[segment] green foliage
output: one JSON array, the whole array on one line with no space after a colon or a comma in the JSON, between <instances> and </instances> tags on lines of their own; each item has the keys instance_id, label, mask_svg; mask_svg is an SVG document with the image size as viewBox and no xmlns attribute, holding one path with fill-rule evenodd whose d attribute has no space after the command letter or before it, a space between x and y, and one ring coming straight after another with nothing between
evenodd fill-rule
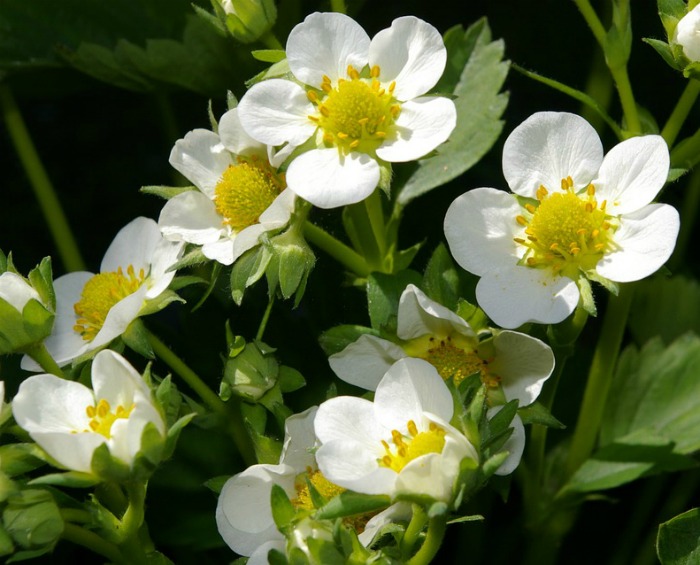
<instances>
[{"instance_id":1,"label":"green foliage","mask_svg":"<svg viewBox=\"0 0 700 565\"><path fill-rule=\"evenodd\" d=\"M694 508L660 525L656 544L658 557L662 565L694 565L700 561L700 509Z\"/></svg>"}]
</instances>

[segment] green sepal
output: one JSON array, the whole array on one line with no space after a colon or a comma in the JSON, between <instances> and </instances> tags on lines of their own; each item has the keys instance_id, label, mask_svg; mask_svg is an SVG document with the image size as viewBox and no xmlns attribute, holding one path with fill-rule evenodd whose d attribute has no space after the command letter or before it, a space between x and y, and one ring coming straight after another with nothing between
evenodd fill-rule
<instances>
[{"instance_id":1,"label":"green sepal","mask_svg":"<svg viewBox=\"0 0 700 565\"><path fill-rule=\"evenodd\" d=\"M255 50L251 51L251 55L257 60L262 62L271 63L278 63L286 58L286 52L281 49L264 49L262 50Z\"/></svg>"},{"instance_id":2,"label":"green sepal","mask_svg":"<svg viewBox=\"0 0 700 565\"><path fill-rule=\"evenodd\" d=\"M29 485L49 485L67 488L90 488L100 483L101 479L92 474L76 471L70 471L63 473L54 473L41 476L28 482Z\"/></svg>"},{"instance_id":3,"label":"green sepal","mask_svg":"<svg viewBox=\"0 0 700 565\"><path fill-rule=\"evenodd\" d=\"M28 278L30 283L40 296L41 300L51 311L55 311L56 304L55 295L53 284L53 278L51 257L45 257L38 266L31 270L28 274Z\"/></svg>"},{"instance_id":4,"label":"green sepal","mask_svg":"<svg viewBox=\"0 0 700 565\"><path fill-rule=\"evenodd\" d=\"M106 443L104 443L95 449L92 456L91 463L91 469L94 475L107 482L123 483L127 481L131 478L131 469L126 463L112 456Z\"/></svg>"},{"instance_id":5,"label":"green sepal","mask_svg":"<svg viewBox=\"0 0 700 565\"><path fill-rule=\"evenodd\" d=\"M0 472L8 477L12 477L25 474L44 465L46 463L44 451L33 443L13 443L0 446Z\"/></svg>"},{"instance_id":6,"label":"green sepal","mask_svg":"<svg viewBox=\"0 0 700 565\"><path fill-rule=\"evenodd\" d=\"M147 194L154 195L167 200L186 192L198 190L195 186L161 186L152 185L150 186L144 186L140 188L140 192Z\"/></svg>"},{"instance_id":7,"label":"green sepal","mask_svg":"<svg viewBox=\"0 0 700 565\"><path fill-rule=\"evenodd\" d=\"M385 495L372 495L362 494L351 491L344 491L330 500L325 504L314 514L314 518L320 520L329 520L349 516L379 511L390 506L391 500L389 496Z\"/></svg>"},{"instance_id":8,"label":"green sepal","mask_svg":"<svg viewBox=\"0 0 700 565\"><path fill-rule=\"evenodd\" d=\"M237 40L243 43L251 43L261 38L275 23L277 16L277 11L276 6L273 0L233 0L233 6L235 14L225 13L225 24L232 36Z\"/></svg>"},{"instance_id":9,"label":"green sepal","mask_svg":"<svg viewBox=\"0 0 700 565\"><path fill-rule=\"evenodd\" d=\"M380 335L378 331L368 327L357 325L345 324L336 326L321 333L318 339L319 344L327 356L340 352L363 335L371 335L377 337Z\"/></svg>"},{"instance_id":10,"label":"green sepal","mask_svg":"<svg viewBox=\"0 0 700 565\"><path fill-rule=\"evenodd\" d=\"M485 517L479 514L463 516L447 521L448 525L467 522L478 521L484 521Z\"/></svg>"},{"instance_id":11,"label":"green sepal","mask_svg":"<svg viewBox=\"0 0 700 565\"><path fill-rule=\"evenodd\" d=\"M172 272L189 267L206 263L210 261L203 253L201 247L196 247L189 251L181 258L168 268L167 272Z\"/></svg>"},{"instance_id":12,"label":"green sepal","mask_svg":"<svg viewBox=\"0 0 700 565\"><path fill-rule=\"evenodd\" d=\"M529 405L518 409L518 413L524 425L533 424L537 424L556 429L564 429L567 427L553 416L549 410L542 404L536 401Z\"/></svg>"},{"instance_id":13,"label":"green sepal","mask_svg":"<svg viewBox=\"0 0 700 565\"><path fill-rule=\"evenodd\" d=\"M221 493L226 482L231 478L230 475L223 475L209 479L203 483L205 487L209 489L217 495Z\"/></svg>"},{"instance_id":14,"label":"green sepal","mask_svg":"<svg viewBox=\"0 0 700 565\"><path fill-rule=\"evenodd\" d=\"M658 12L663 26L669 39L673 38L675 34L675 30L679 20L685 16L689 7L683 0L658 0L657 3Z\"/></svg>"},{"instance_id":15,"label":"green sepal","mask_svg":"<svg viewBox=\"0 0 700 565\"><path fill-rule=\"evenodd\" d=\"M287 78L291 73L287 59L286 58L278 62L274 63L267 69L257 74L253 77L244 82L247 89L248 89L258 82L272 78Z\"/></svg>"},{"instance_id":16,"label":"green sepal","mask_svg":"<svg viewBox=\"0 0 700 565\"><path fill-rule=\"evenodd\" d=\"M259 245L244 253L234 264L230 274L231 292L233 301L239 306L242 302L245 289L257 282L265 273L266 269L272 258L272 252L264 245Z\"/></svg>"},{"instance_id":17,"label":"green sepal","mask_svg":"<svg viewBox=\"0 0 700 565\"><path fill-rule=\"evenodd\" d=\"M435 249L432 254L424 271L422 287L425 289L425 293L433 300L454 311L457 307L458 301L461 295L459 275L451 256L445 245L441 242Z\"/></svg>"},{"instance_id":18,"label":"green sepal","mask_svg":"<svg viewBox=\"0 0 700 565\"><path fill-rule=\"evenodd\" d=\"M472 329L476 332L487 329L489 321L488 317L482 309L463 298L459 298L457 302L456 313L467 322Z\"/></svg>"},{"instance_id":19,"label":"green sepal","mask_svg":"<svg viewBox=\"0 0 700 565\"><path fill-rule=\"evenodd\" d=\"M283 488L277 484L273 484L271 489L270 500L271 508L273 519L278 529L283 532L291 527L296 517L297 511Z\"/></svg>"},{"instance_id":20,"label":"green sepal","mask_svg":"<svg viewBox=\"0 0 700 565\"><path fill-rule=\"evenodd\" d=\"M139 316L147 316L158 312L162 310L172 302L176 302L185 303L185 300L172 290L167 289L156 297L148 300L146 302L139 312Z\"/></svg>"},{"instance_id":21,"label":"green sepal","mask_svg":"<svg viewBox=\"0 0 700 565\"><path fill-rule=\"evenodd\" d=\"M267 559L270 565L289 565L289 561L287 559L286 555L278 550L272 548L268 553Z\"/></svg>"},{"instance_id":22,"label":"green sepal","mask_svg":"<svg viewBox=\"0 0 700 565\"><path fill-rule=\"evenodd\" d=\"M155 355L151 346L148 336L148 331L142 321L138 317L130 324L122 334L121 337L126 346L145 358L151 360L155 359Z\"/></svg>"},{"instance_id":23,"label":"green sepal","mask_svg":"<svg viewBox=\"0 0 700 565\"><path fill-rule=\"evenodd\" d=\"M427 513L429 518L433 518L437 517L442 516L448 513L450 509L448 505L445 502L439 501L430 505Z\"/></svg>"},{"instance_id":24,"label":"green sepal","mask_svg":"<svg viewBox=\"0 0 700 565\"><path fill-rule=\"evenodd\" d=\"M57 505L51 493L44 489L26 489L9 496L2 514L2 522L5 530L12 538L16 544L37 556L50 551L58 540L64 528L64 523Z\"/></svg>"},{"instance_id":25,"label":"green sepal","mask_svg":"<svg viewBox=\"0 0 700 565\"><path fill-rule=\"evenodd\" d=\"M677 60L674 54L672 47L667 43L663 41L651 38L643 38L643 41L652 47L671 68L678 71L682 71L683 67Z\"/></svg>"},{"instance_id":26,"label":"green sepal","mask_svg":"<svg viewBox=\"0 0 700 565\"><path fill-rule=\"evenodd\" d=\"M422 278L418 272L410 270L403 270L392 275L376 272L369 275L367 282L367 292L368 308L372 329L392 335L396 334L398 304L401 295L409 283L420 287Z\"/></svg>"},{"instance_id":27,"label":"green sepal","mask_svg":"<svg viewBox=\"0 0 700 565\"><path fill-rule=\"evenodd\" d=\"M630 12L629 5L623 11L619 7L619 0L613 0L612 3L613 12L612 17L612 25L606 35L605 42L603 48L605 57L607 64L610 69L618 69L624 67L627 63L630 57L632 42L632 36Z\"/></svg>"},{"instance_id":28,"label":"green sepal","mask_svg":"<svg viewBox=\"0 0 700 565\"><path fill-rule=\"evenodd\" d=\"M424 241L419 242L408 248L397 251L393 257L394 271L399 271L408 269L413 260L425 243L425 239Z\"/></svg>"},{"instance_id":29,"label":"green sepal","mask_svg":"<svg viewBox=\"0 0 700 565\"><path fill-rule=\"evenodd\" d=\"M578 280L578 285L580 293L579 305L592 316L597 316L597 310L593 294L590 283L587 277L582 274Z\"/></svg>"},{"instance_id":30,"label":"green sepal","mask_svg":"<svg viewBox=\"0 0 700 565\"><path fill-rule=\"evenodd\" d=\"M483 464L482 469L483 476L486 479L490 478L501 466L510 454L505 451L501 451L489 457Z\"/></svg>"},{"instance_id":31,"label":"green sepal","mask_svg":"<svg viewBox=\"0 0 700 565\"><path fill-rule=\"evenodd\" d=\"M154 395L157 403L160 407L165 417L166 426L171 426L177 421L182 405L182 396L176 386L172 381L172 377L168 375L158 383L157 387L155 387ZM146 374L150 374L150 370L143 376L146 381ZM146 369L150 369L150 363Z\"/></svg>"},{"instance_id":32,"label":"green sepal","mask_svg":"<svg viewBox=\"0 0 700 565\"><path fill-rule=\"evenodd\" d=\"M161 432L153 422L148 422L144 427L141 437L141 448L134 458L131 478L140 481L146 481L153 473L164 458L165 444L166 439ZM179 433L181 427L176 431ZM174 450L174 442L172 447Z\"/></svg>"},{"instance_id":33,"label":"green sepal","mask_svg":"<svg viewBox=\"0 0 700 565\"><path fill-rule=\"evenodd\" d=\"M297 370L291 367L284 365L279 365L278 384L282 393L289 393L298 390L306 385L306 381L301 373Z\"/></svg>"}]
</instances>

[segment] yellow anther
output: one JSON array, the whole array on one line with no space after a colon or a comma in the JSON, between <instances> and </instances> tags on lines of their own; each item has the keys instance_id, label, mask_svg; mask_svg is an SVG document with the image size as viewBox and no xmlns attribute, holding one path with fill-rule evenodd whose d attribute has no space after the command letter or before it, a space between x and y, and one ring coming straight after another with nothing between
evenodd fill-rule
<instances>
[{"instance_id":1,"label":"yellow anther","mask_svg":"<svg viewBox=\"0 0 700 565\"><path fill-rule=\"evenodd\" d=\"M320 107L319 105L319 110L324 117L328 117L330 116L330 112L325 106L321 105Z\"/></svg>"},{"instance_id":2,"label":"yellow anther","mask_svg":"<svg viewBox=\"0 0 700 565\"><path fill-rule=\"evenodd\" d=\"M378 65L374 65L370 70L370 75L372 78L376 78L379 77L380 73L380 68Z\"/></svg>"},{"instance_id":3,"label":"yellow anther","mask_svg":"<svg viewBox=\"0 0 700 565\"><path fill-rule=\"evenodd\" d=\"M349 145L350 148L353 149L357 148L359 145L360 144L360 140L353 140Z\"/></svg>"},{"instance_id":4,"label":"yellow anther","mask_svg":"<svg viewBox=\"0 0 700 565\"><path fill-rule=\"evenodd\" d=\"M418 434L417 426L413 420L409 420L407 424L407 428L410 435L414 437Z\"/></svg>"},{"instance_id":5,"label":"yellow anther","mask_svg":"<svg viewBox=\"0 0 700 565\"><path fill-rule=\"evenodd\" d=\"M593 184L589 184L587 187L586 191L589 196L594 196L595 194L595 188Z\"/></svg>"},{"instance_id":6,"label":"yellow anther","mask_svg":"<svg viewBox=\"0 0 700 565\"><path fill-rule=\"evenodd\" d=\"M548 194L548 190L542 185L540 185L536 192L536 198L540 201L542 201Z\"/></svg>"},{"instance_id":7,"label":"yellow anther","mask_svg":"<svg viewBox=\"0 0 700 565\"><path fill-rule=\"evenodd\" d=\"M389 91L392 95L396 87L396 82L394 81L392 81L389 87Z\"/></svg>"},{"instance_id":8,"label":"yellow anther","mask_svg":"<svg viewBox=\"0 0 700 565\"><path fill-rule=\"evenodd\" d=\"M330 83L324 83L326 82L322 83L321 88L324 92L329 93L332 91L332 87Z\"/></svg>"},{"instance_id":9,"label":"yellow anther","mask_svg":"<svg viewBox=\"0 0 700 565\"><path fill-rule=\"evenodd\" d=\"M313 91L309 90L308 92L307 90L307 98L313 103L317 103L318 99L318 98L317 94Z\"/></svg>"},{"instance_id":10,"label":"yellow anther","mask_svg":"<svg viewBox=\"0 0 700 565\"><path fill-rule=\"evenodd\" d=\"M516 221L516 222L522 226L524 226L528 225L528 221L527 220L524 216L520 215L519 215L515 217Z\"/></svg>"},{"instance_id":11,"label":"yellow anther","mask_svg":"<svg viewBox=\"0 0 700 565\"><path fill-rule=\"evenodd\" d=\"M552 243L549 248L552 251L557 251L560 247L560 245L559 244L555 242L556 243Z\"/></svg>"},{"instance_id":12,"label":"yellow anther","mask_svg":"<svg viewBox=\"0 0 700 565\"><path fill-rule=\"evenodd\" d=\"M525 244L526 242L527 241L521 238L515 237L517 238L513 238L515 242L521 244Z\"/></svg>"},{"instance_id":13,"label":"yellow anther","mask_svg":"<svg viewBox=\"0 0 700 565\"><path fill-rule=\"evenodd\" d=\"M369 121L369 118L367 117L365 117L357 120L358 124L365 126Z\"/></svg>"},{"instance_id":14,"label":"yellow anther","mask_svg":"<svg viewBox=\"0 0 700 565\"><path fill-rule=\"evenodd\" d=\"M347 73L349 77L355 80L359 79L360 75L360 74L352 65L348 65Z\"/></svg>"},{"instance_id":15,"label":"yellow anther","mask_svg":"<svg viewBox=\"0 0 700 565\"><path fill-rule=\"evenodd\" d=\"M525 207L527 211L533 214L535 213L536 209L536 208L534 205L530 204L526 204Z\"/></svg>"},{"instance_id":16,"label":"yellow anther","mask_svg":"<svg viewBox=\"0 0 700 565\"><path fill-rule=\"evenodd\" d=\"M338 138L342 139L346 139L348 136L349 135L343 132L339 132L336 134Z\"/></svg>"}]
</instances>

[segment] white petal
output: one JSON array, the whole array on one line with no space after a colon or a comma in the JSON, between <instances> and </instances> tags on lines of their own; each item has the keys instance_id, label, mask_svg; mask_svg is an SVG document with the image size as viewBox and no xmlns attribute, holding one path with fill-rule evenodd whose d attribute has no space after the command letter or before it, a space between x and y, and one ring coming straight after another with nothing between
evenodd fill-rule
<instances>
[{"instance_id":1,"label":"white petal","mask_svg":"<svg viewBox=\"0 0 700 565\"><path fill-rule=\"evenodd\" d=\"M397 476L396 472L386 467L380 467L378 463L378 452L368 450L361 444L345 439L337 439L330 442L322 444L316 453L316 457L319 469L325 478L339 486L358 492L366 494L392 494ZM377 443L381 449L381 444Z\"/></svg>"},{"instance_id":2,"label":"white petal","mask_svg":"<svg viewBox=\"0 0 700 565\"><path fill-rule=\"evenodd\" d=\"M137 217L119 231L107 250L101 263L100 272L116 272L121 267L125 273L129 265L133 266L137 274L142 268L147 275L150 269L153 253L158 243L162 238L160 230L156 222L149 218Z\"/></svg>"},{"instance_id":3,"label":"white petal","mask_svg":"<svg viewBox=\"0 0 700 565\"><path fill-rule=\"evenodd\" d=\"M87 343L74 329L77 319L73 306L80 300L83 289L88 280L94 276L91 272L73 272L57 278L54 282L54 288L56 296L56 315L51 335L46 339L44 343L49 353L57 363L61 367L83 352ZM37 364L25 355L22 360L21 367L26 370L35 371L41 370Z\"/></svg>"},{"instance_id":4,"label":"white petal","mask_svg":"<svg viewBox=\"0 0 700 565\"><path fill-rule=\"evenodd\" d=\"M278 195L270 206L260 215L259 222L268 229L275 229L283 227L288 223L295 208L296 196L292 191L285 189Z\"/></svg>"},{"instance_id":5,"label":"white petal","mask_svg":"<svg viewBox=\"0 0 700 565\"><path fill-rule=\"evenodd\" d=\"M668 260L674 249L680 226L679 214L674 207L664 204L650 204L637 211L621 216L621 224L614 236L615 243L620 246L620 250L607 253L596 266L597 274L616 282L627 282L639 280L655 272Z\"/></svg>"},{"instance_id":6,"label":"white petal","mask_svg":"<svg viewBox=\"0 0 700 565\"><path fill-rule=\"evenodd\" d=\"M238 107L241 124L249 135L260 142L269 145L282 145L287 142L294 146L300 145L308 139L318 127L309 119L309 115L315 115L316 111L302 87L290 81L281 79L270 79L252 86L241 99Z\"/></svg>"},{"instance_id":7,"label":"white petal","mask_svg":"<svg viewBox=\"0 0 700 565\"><path fill-rule=\"evenodd\" d=\"M519 402L519 406L527 406L536 400L546 379L550 376L554 368L554 356L550 347L540 340L525 334L506 330L498 332L494 337L495 359L489 363L489 370L501 378L501 383L507 402L516 398Z\"/></svg>"},{"instance_id":8,"label":"white petal","mask_svg":"<svg viewBox=\"0 0 700 565\"><path fill-rule=\"evenodd\" d=\"M237 260L242 254L260 243L260 237L269 230L267 227L261 224L254 224L243 229L233 237L232 256L233 261Z\"/></svg>"},{"instance_id":9,"label":"white petal","mask_svg":"<svg viewBox=\"0 0 700 565\"><path fill-rule=\"evenodd\" d=\"M176 271L169 271L170 267L174 265L182 256L184 251L185 242L177 241L169 241L165 239L161 239L154 250L151 260L151 268L147 283L148 289L146 295L147 299L155 298L165 291L172 281L176 274Z\"/></svg>"},{"instance_id":10,"label":"white petal","mask_svg":"<svg viewBox=\"0 0 700 565\"><path fill-rule=\"evenodd\" d=\"M680 19L676 27L673 40L681 46L685 55L692 62L700 61L700 38L698 32L700 28L700 9L697 5Z\"/></svg>"},{"instance_id":11,"label":"white petal","mask_svg":"<svg viewBox=\"0 0 700 565\"><path fill-rule=\"evenodd\" d=\"M97 433L89 432L70 434L57 432L51 433L37 432L32 435L32 439L62 466L68 469L87 473L91 473L91 461L95 450L107 441L105 437Z\"/></svg>"},{"instance_id":12,"label":"white petal","mask_svg":"<svg viewBox=\"0 0 700 565\"><path fill-rule=\"evenodd\" d=\"M406 430L407 422L412 419L418 424L425 412L429 412L449 422L453 413L453 399L442 378L431 364L421 359L405 358L396 362L387 372L377 387L374 403L376 420L389 430L396 429L400 431Z\"/></svg>"},{"instance_id":13,"label":"white petal","mask_svg":"<svg viewBox=\"0 0 700 565\"><path fill-rule=\"evenodd\" d=\"M505 142L503 152L503 173L512 191L520 195L533 198L540 185L544 185L550 192L561 188L561 180L571 176L576 190L585 187L596 175L603 160L603 147L596 131L586 120L574 114L554 112L538 112L527 119L513 130Z\"/></svg>"},{"instance_id":14,"label":"white petal","mask_svg":"<svg viewBox=\"0 0 700 565\"><path fill-rule=\"evenodd\" d=\"M227 237L211 243L205 243L202 247L202 252L204 256L225 265L230 265L234 262L233 244L233 240Z\"/></svg>"},{"instance_id":15,"label":"white petal","mask_svg":"<svg viewBox=\"0 0 700 565\"><path fill-rule=\"evenodd\" d=\"M93 340L87 344L87 350L93 350L107 344L124 332L132 321L136 319L145 301L146 294L149 288L145 285L141 285L135 292L121 300L111 308L106 317L103 325Z\"/></svg>"},{"instance_id":16,"label":"white petal","mask_svg":"<svg viewBox=\"0 0 700 565\"><path fill-rule=\"evenodd\" d=\"M222 143L227 150L236 155L248 155L253 154L266 155L267 149L265 145L255 140L246 133L241 124L238 114L238 107L224 113L219 121L218 128L218 134Z\"/></svg>"},{"instance_id":17,"label":"white petal","mask_svg":"<svg viewBox=\"0 0 700 565\"><path fill-rule=\"evenodd\" d=\"M370 68L376 65L380 67L380 80L386 84L396 81L394 96L401 101L409 100L426 93L438 82L444 70L447 58L447 52L440 34L436 28L424 21L412 16L406 16L395 19L389 28L380 31L373 37L369 49Z\"/></svg>"},{"instance_id":18,"label":"white petal","mask_svg":"<svg viewBox=\"0 0 700 565\"><path fill-rule=\"evenodd\" d=\"M346 396L340 396L325 401L319 407L314 420L314 428L316 436L322 444L334 440L346 440L365 445L368 450L381 451L381 430L376 423L373 403L365 399Z\"/></svg>"},{"instance_id":19,"label":"white petal","mask_svg":"<svg viewBox=\"0 0 700 565\"><path fill-rule=\"evenodd\" d=\"M271 550L275 549L284 554L286 550L286 540L282 535L282 538L266 542L259 546L250 556L246 562L246 565L269 565L268 555Z\"/></svg>"},{"instance_id":20,"label":"white petal","mask_svg":"<svg viewBox=\"0 0 700 565\"><path fill-rule=\"evenodd\" d=\"M598 177L593 182L596 189L596 197L599 202L607 201L607 213L614 216L635 211L650 203L665 184L668 174L670 163L668 146L661 136L655 135L629 138L618 144L610 150L603 160Z\"/></svg>"},{"instance_id":21,"label":"white petal","mask_svg":"<svg viewBox=\"0 0 700 565\"><path fill-rule=\"evenodd\" d=\"M444 223L445 236L452 255L460 266L471 273L482 276L492 270L513 267L519 260L525 249L515 243L513 238L522 234L522 227L514 219L523 212L514 195L492 188L477 188L466 193L456 199L447 210Z\"/></svg>"},{"instance_id":22,"label":"white petal","mask_svg":"<svg viewBox=\"0 0 700 565\"><path fill-rule=\"evenodd\" d=\"M91 368L93 389L96 398L107 400L113 408L118 405L126 406L133 403L135 396L139 393L149 399L151 392L141 376L127 360L116 352L109 350L105 350L98 353L95 357Z\"/></svg>"},{"instance_id":23,"label":"white petal","mask_svg":"<svg viewBox=\"0 0 700 565\"><path fill-rule=\"evenodd\" d=\"M474 332L464 319L440 304L432 300L414 285L409 284L400 296L397 319L397 336L402 339L408 340L424 336L429 334L442 336L446 336L456 332L469 337L475 336Z\"/></svg>"},{"instance_id":24,"label":"white petal","mask_svg":"<svg viewBox=\"0 0 700 565\"><path fill-rule=\"evenodd\" d=\"M370 335L362 335L354 342L350 344L340 352L330 356L328 360L331 368L339 378L346 382L365 389L374 391L386 372L396 360L405 357L405 353L401 347L389 341Z\"/></svg>"},{"instance_id":25,"label":"white petal","mask_svg":"<svg viewBox=\"0 0 700 565\"><path fill-rule=\"evenodd\" d=\"M314 406L302 412L288 417L285 423L285 436L282 453L280 457L280 462L288 465L300 472L309 467L314 468L316 467L315 457L312 451L317 442L314 427L314 421L318 407Z\"/></svg>"},{"instance_id":26,"label":"white petal","mask_svg":"<svg viewBox=\"0 0 700 565\"><path fill-rule=\"evenodd\" d=\"M32 299L40 301L39 293L21 276L12 272L8 271L0 274L0 297L20 312L21 312L28 301Z\"/></svg>"},{"instance_id":27,"label":"white petal","mask_svg":"<svg viewBox=\"0 0 700 565\"><path fill-rule=\"evenodd\" d=\"M161 211L158 222L163 235L168 239L178 241L184 241L198 245L215 242L226 232L222 224L223 218L216 210L214 203L209 197L198 191L187 191L168 200Z\"/></svg>"},{"instance_id":28,"label":"white petal","mask_svg":"<svg viewBox=\"0 0 700 565\"><path fill-rule=\"evenodd\" d=\"M566 277L554 277L548 272L542 269L535 269L522 266L516 266L512 268L493 271L481 278L476 287L476 295L479 305L496 324L504 328L516 328L527 322L554 324L562 321L572 313L578 304L580 294L576 283Z\"/></svg>"},{"instance_id":29,"label":"white petal","mask_svg":"<svg viewBox=\"0 0 700 565\"><path fill-rule=\"evenodd\" d=\"M326 209L338 207L362 201L372 193L379 182L380 174L378 163L365 154L353 153L341 157L335 148L312 150L297 157L292 161L288 169L286 178L289 189L315 206Z\"/></svg>"},{"instance_id":30,"label":"white petal","mask_svg":"<svg viewBox=\"0 0 700 565\"><path fill-rule=\"evenodd\" d=\"M177 141L172 149L169 159L170 164L210 198L213 198L215 188L223 173L232 163L230 154L224 147L217 134L211 131L202 129L196 129L187 133L184 138Z\"/></svg>"},{"instance_id":31,"label":"white petal","mask_svg":"<svg viewBox=\"0 0 700 565\"><path fill-rule=\"evenodd\" d=\"M304 21L293 28L288 37L286 48L287 57L290 69L296 78L302 82L319 89L326 74L335 85L338 78L346 78L349 64L359 72L367 65L370 39L361 26L348 16L338 13L313 13L306 17Z\"/></svg>"},{"instance_id":32,"label":"white petal","mask_svg":"<svg viewBox=\"0 0 700 565\"><path fill-rule=\"evenodd\" d=\"M525 441L525 430L521 418L516 414L511 423L513 431L501 450L509 452L508 456L495 473L497 475L507 475L513 472L519 464L524 451ZM502 409L500 405L487 410L487 417L490 419Z\"/></svg>"},{"instance_id":33,"label":"white petal","mask_svg":"<svg viewBox=\"0 0 700 565\"><path fill-rule=\"evenodd\" d=\"M50 374L42 374L28 377L20 385L19 389L12 402L13 413L18 425L30 433L38 432L70 434L87 428L89 419L86 413L86 408L95 404L92 391L80 383L65 380Z\"/></svg>"},{"instance_id":34,"label":"white petal","mask_svg":"<svg viewBox=\"0 0 700 565\"><path fill-rule=\"evenodd\" d=\"M412 509L410 503L404 502L399 502L392 505L385 510L373 516L366 524L363 531L358 536L359 541L366 547L369 547L377 533L387 524L399 522L407 522L411 519L412 513Z\"/></svg>"},{"instance_id":35,"label":"white petal","mask_svg":"<svg viewBox=\"0 0 700 565\"><path fill-rule=\"evenodd\" d=\"M447 140L449 136L455 128L457 115L454 103L449 99L442 97L422 97L402 104L400 114L384 143L376 151L378 157L389 162L405 162L418 159L426 155Z\"/></svg>"},{"instance_id":36,"label":"white petal","mask_svg":"<svg viewBox=\"0 0 700 565\"><path fill-rule=\"evenodd\" d=\"M270 501L270 495L273 483L282 486L290 497L295 497L294 480L297 471L286 465L254 465L232 477L225 483L218 500L216 512L216 520L218 529L225 542L238 554L246 556L250 555L265 542L285 539L277 529L272 516Z\"/></svg>"}]
</instances>

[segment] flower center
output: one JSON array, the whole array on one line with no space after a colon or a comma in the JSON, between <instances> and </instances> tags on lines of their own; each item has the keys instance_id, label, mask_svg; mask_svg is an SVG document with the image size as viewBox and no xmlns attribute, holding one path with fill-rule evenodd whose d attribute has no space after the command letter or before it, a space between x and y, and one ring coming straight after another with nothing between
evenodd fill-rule
<instances>
[{"instance_id":1,"label":"flower center","mask_svg":"<svg viewBox=\"0 0 700 565\"><path fill-rule=\"evenodd\" d=\"M325 75L321 86L321 99L315 90L307 91L308 98L316 107L319 114L308 117L323 130L323 139L328 145L337 147L344 155L353 151L371 154L382 144L400 112L400 106L393 97L394 82L386 89L381 87L379 80L380 69L377 65L371 69L368 78L361 78L360 73L353 67L349 66L347 72L349 79L339 79L336 87L332 88L330 79Z\"/></svg>"},{"instance_id":2,"label":"flower center","mask_svg":"<svg viewBox=\"0 0 700 565\"><path fill-rule=\"evenodd\" d=\"M274 172L270 165L255 157L247 159L239 156L238 163L230 166L225 170L215 188L214 203L217 211L224 219L223 223L230 226L233 231L237 232L258 222L261 214L267 209L286 186L283 176Z\"/></svg>"},{"instance_id":3,"label":"flower center","mask_svg":"<svg viewBox=\"0 0 700 565\"><path fill-rule=\"evenodd\" d=\"M76 323L73 328L86 341L92 341L103 326L106 318L112 307L124 298L135 292L141 285L145 278L145 273L142 268L137 275L133 266L128 265L126 276L121 267L115 272L109 272L97 274L90 278L83 288L80 299L74 306L74 310L77 317Z\"/></svg>"},{"instance_id":4,"label":"flower center","mask_svg":"<svg viewBox=\"0 0 700 565\"><path fill-rule=\"evenodd\" d=\"M501 380L499 376L490 373L488 362L477 354L470 340L463 336L456 334L442 338L428 335L413 340L404 346L404 349L409 356L424 359L433 365L444 380L452 379L455 385L459 385L462 380L478 372L483 383L492 388L497 387Z\"/></svg>"},{"instance_id":5,"label":"flower center","mask_svg":"<svg viewBox=\"0 0 700 565\"><path fill-rule=\"evenodd\" d=\"M86 407L86 413L90 419L89 424L89 428L83 431L98 433L109 439L111 436L111 428L115 421L128 418L134 408L133 404L125 408L125 407L119 404L113 412L109 403L104 399L100 399L96 406L91 405Z\"/></svg>"},{"instance_id":6,"label":"flower center","mask_svg":"<svg viewBox=\"0 0 700 565\"><path fill-rule=\"evenodd\" d=\"M526 238L515 238L515 242L527 248L524 258L525 264L535 268L550 268L554 274L563 275L576 280L579 272L592 270L605 253L614 247L612 236L617 228L612 218L606 214L607 200L599 204L595 196L595 188L591 183L582 194L576 194L573 189L573 180L569 177L562 180L562 192L549 193L543 185L537 190L538 205L526 204L525 208L530 216L518 215L515 220L525 228Z\"/></svg>"},{"instance_id":7,"label":"flower center","mask_svg":"<svg viewBox=\"0 0 700 565\"><path fill-rule=\"evenodd\" d=\"M444 447L446 430L431 421L428 431L418 431L414 420L409 420L407 424L408 435L403 434L397 430L392 430L392 446L388 441L381 440L385 453L379 460L380 465L391 469L398 473L410 462L419 457L431 453L441 453Z\"/></svg>"}]
</instances>

